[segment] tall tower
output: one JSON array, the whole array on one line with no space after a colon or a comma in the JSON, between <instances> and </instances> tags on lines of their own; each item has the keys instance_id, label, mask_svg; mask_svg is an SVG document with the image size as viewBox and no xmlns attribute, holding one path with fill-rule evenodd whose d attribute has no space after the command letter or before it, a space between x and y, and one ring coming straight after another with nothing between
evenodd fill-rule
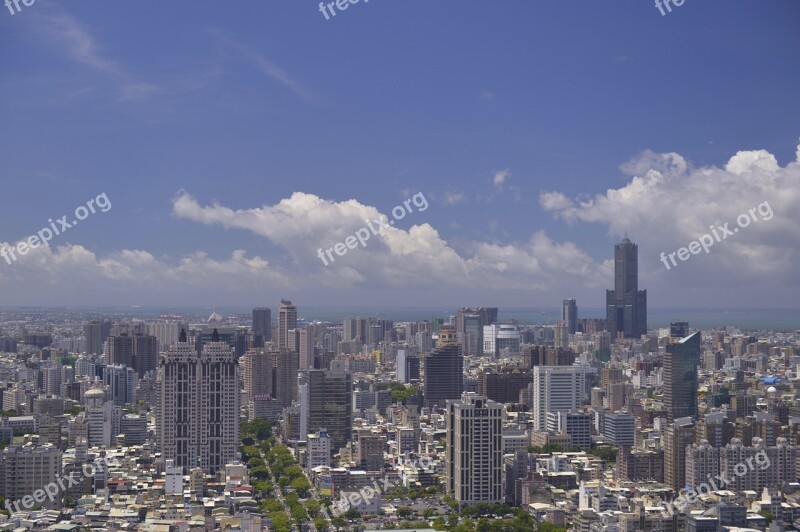
<instances>
[{"instance_id":1,"label":"tall tower","mask_svg":"<svg viewBox=\"0 0 800 532\"><path fill-rule=\"evenodd\" d=\"M607 290L607 318L611 332L615 338L621 334L626 338L638 338L647 332L647 305L646 290L638 290L638 246L629 240L626 236L621 242L615 245L615 290Z\"/></svg>"},{"instance_id":2,"label":"tall tower","mask_svg":"<svg viewBox=\"0 0 800 532\"><path fill-rule=\"evenodd\" d=\"M353 418L352 403L353 382L351 373L345 369L344 362L336 360L331 363L331 370L310 370L308 374L307 431L313 433L326 429L331 439L331 445L333 452L337 451L352 439Z\"/></svg>"},{"instance_id":3,"label":"tall tower","mask_svg":"<svg viewBox=\"0 0 800 532\"><path fill-rule=\"evenodd\" d=\"M462 347L458 341L455 329L452 325L443 325L440 331L436 349L425 356L425 372L423 384L424 402L427 407L436 404L440 407L444 407L447 400L459 400L463 391L463 372L464 358L462 354Z\"/></svg>"},{"instance_id":4,"label":"tall tower","mask_svg":"<svg viewBox=\"0 0 800 532\"><path fill-rule=\"evenodd\" d=\"M291 406L292 402L297 399L298 387L298 354L287 349L282 349L273 353L274 367L273 375L274 380L272 388L273 390L273 396L281 406L286 407Z\"/></svg>"},{"instance_id":5,"label":"tall tower","mask_svg":"<svg viewBox=\"0 0 800 532\"><path fill-rule=\"evenodd\" d=\"M698 398L698 366L700 361L701 333L699 331L672 344L667 345L663 360L664 404L670 422L678 418L689 417L697 418Z\"/></svg>"},{"instance_id":6,"label":"tall tower","mask_svg":"<svg viewBox=\"0 0 800 532\"><path fill-rule=\"evenodd\" d=\"M272 333L271 310L270 308L263 307L259 307L252 310L253 334L256 335L261 335L262 341L266 343L272 340Z\"/></svg>"},{"instance_id":7,"label":"tall tower","mask_svg":"<svg viewBox=\"0 0 800 532\"><path fill-rule=\"evenodd\" d=\"M562 315L561 320L566 324L569 335L575 335L577 328L577 304L575 299L564 299L562 306Z\"/></svg>"},{"instance_id":8,"label":"tall tower","mask_svg":"<svg viewBox=\"0 0 800 532\"><path fill-rule=\"evenodd\" d=\"M296 329L297 325L297 308L293 305L291 301L281 299L279 307L279 343L278 347L282 349L290 347L288 339L290 330Z\"/></svg>"},{"instance_id":9,"label":"tall tower","mask_svg":"<svg viewBox=\"0 0 800 532\"><path fill-rule=\"evenodd\" d=\"M239 385L239 368L232 349L227 343L219 341L219 335L215 329L210 342L206 343L199 356L194 343L187 342L185 333L181 333L181 340L170 349L161 360L158 376L159 399L156 419L158 447L166 460L174 460L175 465L186 470L199 466L208 474L213 474L235 459L240 442L239 419L240 402Z\"/></svg>"},{"instance_id":10,"label":"tall tower","mask_svg":"<svg viewBox=\"0 0 800 532\"><path fill-rule=\"evenodd\" d=\"M446 430L447 434L446 465L447 491L461 506L480 503L498 504L503 502L503 486L502 482L503 464L502 426L503 420L503 406L484 397L469 393L464 393L461 399L447 402Z\"/></svg>"}]
</instances>

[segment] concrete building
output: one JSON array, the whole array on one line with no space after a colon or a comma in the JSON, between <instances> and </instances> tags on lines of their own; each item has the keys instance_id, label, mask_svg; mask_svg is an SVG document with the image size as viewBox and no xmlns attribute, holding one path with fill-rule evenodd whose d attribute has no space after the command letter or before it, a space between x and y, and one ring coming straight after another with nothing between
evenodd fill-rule
<instances>
[{"instance_id":1,"label":"concrete building","mask_svg":"<svg viewBox=\"0 0 800 532\"><path fill-rule=\"evenodd\" d=\"M352 408L352 374L345 370L344 363L338 360L331 362L331 370L309 370L308 375L308 426L307 431L311 433L326 428L331 440L332 451L336 452L352 438L353 413Z\"/></svg>"},{"instance_id":2,"label":"concrete building","mask_svg":"<svg viewBox=\"0 0 800 532\"><path fill-rule=\"evenodd\" d=\"M464 393L461 400L447 402L446 428L447 434L446 462L447 493L462 506L480 503L502 503L504 499L502 478L503 470L502 426L504 417L503 405L474 394Z\"/></svg>"},{"instance_id":3,"label":"concrete building","mask_svg":"<svg viewBox=\"0 0 800 532\"><path fill-rule=\"evenodd\" d=\"M195 345L186 341L184 334L181 341L171 348L162 359L158 374L159 390L159 400L156 413L157 444L165 459L174 460L176 465L186 470L198 466L211 475L236 459L240 441L239 419L240 409L239 370L233 351L229 345L219 341L218 335L212 335L212 341L203 346L202 354L198 356Z\"/></svg>"},{"instance_id":4,"label":"concrete building","mask_svg":"<svg viewBox=\"0 0 800 532\"><path fill-rule=\"evenodd\" d=\"M586 386L585 372L582 367L572 366L533 366L533 383L534 387L533 400L533 415L534 427L538 430L546 430L547 412L571 412L579 409L582 403Z\"/></svg>"}]
</instances>

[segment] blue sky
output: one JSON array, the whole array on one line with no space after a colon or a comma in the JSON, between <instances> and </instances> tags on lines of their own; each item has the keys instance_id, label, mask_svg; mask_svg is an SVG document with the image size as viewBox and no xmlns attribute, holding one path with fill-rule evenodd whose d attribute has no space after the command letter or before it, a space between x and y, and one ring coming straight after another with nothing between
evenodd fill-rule
<instances>
[{"instance_id":1,"label":"blue sky","mask_svg":"<svg viewBox=\"0 0 800 532\"><path fill-rule=\"evenodd\" d=\"M0 280L5 304L257 304L287 296L308 304L461 305L551 305L572 295L587 307L602 307L604 288L611 286L611 246L626 230L640 245L641 285L649 289L652 307L797 307L800 110L800 4L794 1L690 0L664 17L650 1L505 2L382 0L356 4L327 21L314 1L168 2L158 4L37 1L15 14L0 8L0 114L3 208L0 212L0 242L15 243L104 191L114 205L12 264L0 260ZM326 266L315 255L363 226L364 215L384 213L419 191L431 206L398 222L392 231ZM659 261L659 253L673 251L765 200L776 215L668 271Z\"/></svg>"}]
</instances>

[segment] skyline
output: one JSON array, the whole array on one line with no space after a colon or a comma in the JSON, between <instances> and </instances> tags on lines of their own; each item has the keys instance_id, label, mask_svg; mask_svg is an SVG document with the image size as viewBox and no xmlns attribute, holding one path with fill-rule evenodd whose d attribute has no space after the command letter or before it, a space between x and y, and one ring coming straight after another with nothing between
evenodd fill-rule
<instances>
[{"instance_id":1,"label":"skyline","mask_svg":"<svg viewBox=\"0 0 800 532\"><path fill-rule=\"evenodd\" d=\"M2 86L15 97L0 101L4 192L9 200L0 214L0 246L12 246L102 193L112 205L10 264L0 259L0 285L7 305L183 305L252 306L286 295L319 305L427 306L485 301L500 306L555 306L573 296L586 308L604 306L603 291L613 286L613 247L627 232L640 249L640 277L651 307L798 308L795 286L800 270L800 158L798 106L800 39L789 22L800 10L797 3L779 0L757 7L742 1L686 4L664 17L650 3L497 6L487 12L468 2L458 10L426 5L424 18L411 4L363 3L327 21L313 4L266 5L243 1L237 10L219 11L210 4L161 6L157 19L131 4L111 7L99 3L70 6L40 0L18 13L0 16ZM678 267L665 268L662 258L766 201L774 213ZM318 254L365 229L365 221L387 216L418 193L427 203L344 256ZM739 30L753 36L746 44L726 37ZM343 53L318 53L333 41ZM741 62L748 64L748 77L735 74ZM440 57L453 57L443 77ZM467 28L486 38L473 40Z\"/></svg>"}]
</instances>

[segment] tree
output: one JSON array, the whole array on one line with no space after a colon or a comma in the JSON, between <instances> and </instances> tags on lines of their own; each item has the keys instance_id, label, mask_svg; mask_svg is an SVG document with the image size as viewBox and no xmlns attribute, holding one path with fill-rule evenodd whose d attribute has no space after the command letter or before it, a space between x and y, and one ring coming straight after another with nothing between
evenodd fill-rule
<instances>
[{"instance_id":1,"label":"tree","mask_svg":"<svg viewBox=\"0 0 800 532\"><path fill-rule=\"evenodd\" d=\"M414 513L412 509L407 507L399 507L397 510L397 515L402 518L406 518L411 516Z\"/></svg>"},{"instance_id":2,"label":"tree","mask_svg":"<svg viewBox=\"0 0 800 532\"><path fill-rule=\"evenodd\" d=\"M290 487L297 492L298 495L302 498L306 498L310 489L312 487L309 481L305 477L301 477L295 479L291 482Z\"/></svg>"}]
</instances>

